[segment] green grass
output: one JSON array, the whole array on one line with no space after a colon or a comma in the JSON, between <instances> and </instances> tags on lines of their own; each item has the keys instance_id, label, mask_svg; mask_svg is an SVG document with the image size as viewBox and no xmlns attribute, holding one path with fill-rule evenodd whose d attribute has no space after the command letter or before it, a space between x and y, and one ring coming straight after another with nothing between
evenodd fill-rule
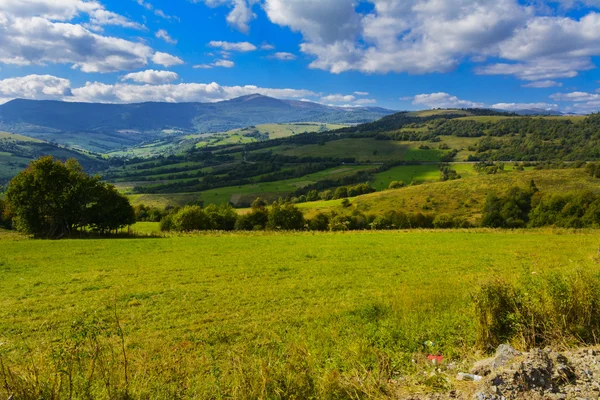
<instances>
[{"instance_id":1,"label":"green grass","mask_svg":"<svg viewBox=\"0 0 600 400\"><path fill-rule=\"evenodd\" d=\"M132 226L131 227L131 231L136 233L137 234L152 234L159 233L160 231L160 223L158 222L138 222Z\"/></svg>"},{"instance_id":2,"label":"green grass","mask_svg":"<svg viewBox=\"0 0 600 400\"><path fill-rule=\"evenodd\" d=\"M513 186L527 187L533 179L540 191L547 194L583 191L590 191L600 195L600 180L588 176L583 169L550 170L510 171L511 167L507 167L506 172L493 175L483 175L473 174L462 179L445 182L433 182L391 190L387 190L357 197L353 202L353 208L368 213L379 215L391 210L409 212L436 213L447 213L463 217L473 222L480 218L487 195L494 192L501 194ZM385 186L386 181L415 173L414 166L405 166L378 174L379 186ZM318 211L325 212L343 209L339 206L332 204L327 207L313 208L307 205L305 215L311 217ZM427 170L427 166L421 166L420 176L435 179L433 170ZM452 164L461 174L461 167L467 169L472 167L468 164Z\"/></svg>"},{"instance_id":3,"label":"green grass","mask_svg":"<svg viewBox=\"0 0 600 400\"><path fill-rule=\"evenodd\" d=\"M95 374L105 371L113 386L124 387L124 369L116 319L123 332L129 379L128 393L135 398L399 398L409 389L435 390L439 381L427 379L436 372L424 358L431 350L422 344L429 339L436 343L434 350L465 371L474 354L475 331L471 295L477 286L500 276L510 283L527 275L584 268L597 272L598 233L557 235L546 231L525 231L516 233L451 231L447 232L390 232L335 234L226 234L150 239L36 241L19 239L0 233L0 356L5 367L41 386L55 382L54 369L65 357L78 356L87 378L91 366L86 337L80 333L100 328L99 345L110 357L98 361ZM104 383L97 377L90 398L108 398ZM60 374L63 380L63 397L68 397L67 374ZM107 320L105 327L94 321ZM444 385L457 387L452 380Z\"/></svg>"},{"instance_id":4,"label":"green grass","mask_svg":"<svg viewBox=\"0 0 600 400\"><path fill-rule=\"evenodd\" d=\"M373 182L373 187L379 191L387 189L389 185L392 181L401 181L408 185L412 182L438 182L440 178L439 164L422 164L420 165L404 165L395 167L389 170L377 174ZM477 174L473 167L473 163L452 163L451 168L457 171L459 175L463 178L469 177ZM505 171L512 171L514 166L506 164ZM532 166L526 169L531 170Z\"/></svg>"},{"instance_id":5,"label":"green grass","mask_svg":"<svg viewBox=\"0 0 600 400\"><path fill-rule=\"evenodd\" d=\"M368 170L374 168L370 166L340 166L311 174L302 177L279 181L259 183L245 185L220 188L209 190L199 193L200 200L207 204L220 204L230 202L235 205L246 203L251 199L258 197L263 197L272 201L277 199L280 196L285 196L293 193L298 189L308 186L322 180L331 179L335 179L350 175L362 170Z\"/></svg>"},{"instance_id":6,"label":"green grass","mask_svg":"<svg viewBox=\"0 0 600 400\"><path fill-rule=\"evenodd\" d=\"M380 162L396 160L403 160L409 150L409 146L400 142L390 141L384 141L367 138L365 139L345 139L328 142L323 145L285 146L278 147L271 149L275 152L278 152L285 155L301 157L334 157L338 158L353 157L360 162L370 161L373 162Z\"/></svg>"}]
</instances>

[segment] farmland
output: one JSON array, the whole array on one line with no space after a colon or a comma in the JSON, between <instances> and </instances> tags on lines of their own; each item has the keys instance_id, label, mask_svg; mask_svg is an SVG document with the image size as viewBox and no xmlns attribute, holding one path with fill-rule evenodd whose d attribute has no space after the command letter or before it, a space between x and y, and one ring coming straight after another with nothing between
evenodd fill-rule
<instances>
[{"instance_id":1,"label":"farmland","mask_svg":"<svg viewBox=\"0 0 600 400\"><path fill-rule=\"evenodd\" d=\"M568 273L579 268L597 271L597 232L538 231L511 232L489 231L403 232L374 232L335 234L215 234L167 237L151 239L35 241L0 232L0 355L3 365L48 396L60 379L68 386L67 374L54 374L67 357L77 357L83 370L73 369L74 390L86 388L93 398L109 398L108 390L124 390L125 376L119 333L123 333L123 347L127 362L128 394L134 398L292 397L343 398L400 396L407 391L439 391L439 381L428 379L432 370L424 358L429 350L422 343L429 340L436 344L436 350L461 369L474 358L475 329L471 296L475 287L498 277L510 281L557 271ZM96 374L92 372L86 339L78 334L99 331L98 343L106 358L98 358ZM440 388L461 387L459 382L449 381ZM112 384L107 386L100 378L103 370Z\"/></svg>"}]
</instances>

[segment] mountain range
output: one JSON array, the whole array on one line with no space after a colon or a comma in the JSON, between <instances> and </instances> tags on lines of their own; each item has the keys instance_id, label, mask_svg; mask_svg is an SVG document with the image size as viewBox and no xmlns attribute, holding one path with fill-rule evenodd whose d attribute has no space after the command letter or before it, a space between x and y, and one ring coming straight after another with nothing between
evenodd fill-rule
<instances>
[{"instance_id":1,"label":"mountain range","mask_svg":"<svg viewBox=\"0 0 600 400\"><path fill-rule=\"evenodd\" d=\"M256 94L214 103L155 103L119 104L77 103L54 101L23 100L19 99L0 105L0 131L6 131L22 134L56 143L95 150L134 145L161 136L166 131L177 134L219 132L266 123L313 122L355 124L374 121L395 111L374 107L335 107L304 101L282 100Z\"/></svg>"}]
</instances>

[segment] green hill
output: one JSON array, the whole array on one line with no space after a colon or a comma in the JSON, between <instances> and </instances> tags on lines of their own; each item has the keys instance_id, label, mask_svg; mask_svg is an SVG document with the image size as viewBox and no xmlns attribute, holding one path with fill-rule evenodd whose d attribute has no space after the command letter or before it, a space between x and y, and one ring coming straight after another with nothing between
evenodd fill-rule
<instances>
[{"instance_id":1,"label":"green hill","mask_svg":"<svg viewBox=\"0 0 600 400\"><path fill-rule=\"evenodd\" d=\"M10 179L27 166L30 161L45 155L51 155L57 158L65 160L71 158L77 159L84 168L89 172L97 172L104 169L108 166L107 162L99 157L49 143L45 141L24 136L5 132L0 132L0 185L6 184Z\"/></svg>"},{"instance_id":2,"label":"green hill","mask_svg":"<svg viewBox=\"0 0 600 400\"><path fill-rule=\"evenodd\" d=\"M346 209L336 200L325 202L305 203L300 206L308 217L312 217L318 212L327 212L334 211L349 212L356 210L371 214L380 215L390 210L403 211L409 213L445 213L465 218L472 222L480 218L487 195L491 193L503 194L512 186L528 187L533 179L540 192L548 194L558 194L571 192L590 191L600 195L600 179L591 177L582 169L562 169L558 170L534 170L518 172L508 172L491 175L473 175L459 180L421 184L392 190L387 190L357 197L351 200L352 205L350 209Z\"/></svg>"}]
</instances>

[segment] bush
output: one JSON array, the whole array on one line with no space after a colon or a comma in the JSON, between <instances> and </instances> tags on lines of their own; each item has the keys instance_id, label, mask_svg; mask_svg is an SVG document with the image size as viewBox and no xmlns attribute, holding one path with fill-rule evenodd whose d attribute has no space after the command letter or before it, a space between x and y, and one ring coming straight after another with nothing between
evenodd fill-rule
<instances>
[{"instance_id":1,"label":"bush","mask_svg":"<svg viewBox=\"0 0 600 400\"><path fill-rule=\"evenodd\" d=\"M268 221L266 227L273 230L300 230L304 228L304 217L301 211L293 205L288 203L281 205L278 203L274 203L268 215Z\"/></svg>"},{"instance_id":2,"label":"bush","mask_svg":"<svg viewBox=\"0 0 600 400\"><path fill-rule=\"evenodd\" d=\"M187 232L199 230L207 230L211 228L209 218L200 206L186 206L173 215L172 221L174 230L178 231Z\"/></svg>"},{"instance_id":3,"label":"bush","mask_svg":"<svg viewBox=\"0 0 600 400\"><path fill-rule=\"evenodd\" d=\"M449 229L454 227L454 221L453 217L448 214L440 214L435 217L433 224L434 228L441 229Z\"/></svg>"},{"instance_id":4,"label":"bush","mask_svg":"<svg viewBox=\"0 0 600 400\"><path fill-rule=\"evenodd\" d=\"M329 230L329 218L326 214L322 213L318 213L313 219L308 220L308 229L314 231L325 231Z\"/></svg>"},{"instance_id":5,"label":"bush","mask_svg":"<svg viewBox=\"0 0 600 400\"><path fill-rule=\"evenodd\" d=\"M401 181L391 181L388 187L390 189L396 189L401 188L405 186L405 183Z\"/></svg>"}]
</instances>

